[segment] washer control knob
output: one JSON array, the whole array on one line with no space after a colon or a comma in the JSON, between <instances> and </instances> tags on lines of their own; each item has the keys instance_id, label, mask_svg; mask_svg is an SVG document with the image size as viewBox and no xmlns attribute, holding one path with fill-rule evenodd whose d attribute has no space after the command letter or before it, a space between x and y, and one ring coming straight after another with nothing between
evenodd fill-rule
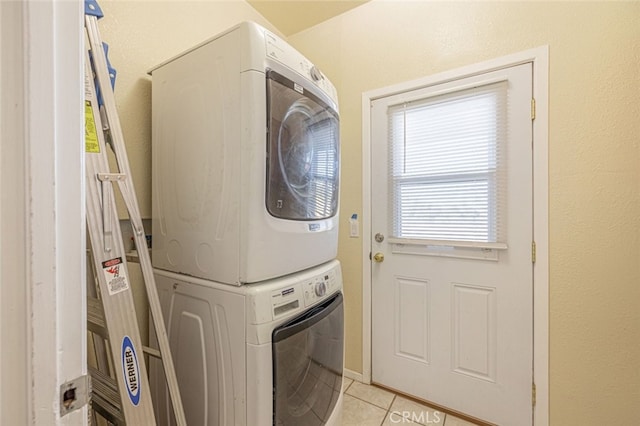
<instances>
[{"instance_id":1,"label":"washer control knob","mask_svg":"<svg viewBox=\"0 0 640 426\"><path fill-rule=\"evenodd\" d=\"M316 296L321 297L325 295L326 291L326 284L323 282L318 282L315 287L315 292Z\"/></svg>"},{"instance_id":2,"label":"washer control knob","mask_svg":"<svg viewBox=\"0 0 640 426\"><path fill-rule=\"evenodd\" d=\"M323 79L323 75L322 74L317 67L313 66L310 70L310 75L313 80L314 81L318 81Z\"/></svg>"}]
</instances>

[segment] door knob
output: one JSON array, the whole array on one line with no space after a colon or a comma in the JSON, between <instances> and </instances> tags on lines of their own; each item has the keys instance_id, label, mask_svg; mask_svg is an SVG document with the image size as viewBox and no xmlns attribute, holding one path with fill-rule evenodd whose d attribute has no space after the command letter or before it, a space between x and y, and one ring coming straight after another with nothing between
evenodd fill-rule
<instances>
[{"instance_id":1,"label":"door knob","mask_svg":"<svg viewBox=\"0 0 640 426\"><path fill-rule=\"evenodd\" d=\"M373 260L376 262L380 263L384 261L384 254L382 253L377 253L373 256Z\"/></svg>"}]
</instances>

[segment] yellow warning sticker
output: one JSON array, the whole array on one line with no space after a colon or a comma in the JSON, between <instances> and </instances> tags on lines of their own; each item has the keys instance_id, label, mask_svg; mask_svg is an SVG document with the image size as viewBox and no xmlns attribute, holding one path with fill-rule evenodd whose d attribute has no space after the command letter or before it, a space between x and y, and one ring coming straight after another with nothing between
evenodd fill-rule
<instances>
[{"instance_id":1,"label":"yellow warning sticker","mask_svg":"<svg viewBox=\"0 0 640 426\"><path fill-rule=\"evenodd\" d=\"M90 101L85 101L85 151L89 153L100 153L100 149L99 145L93 113L93 109Z\"/></svg>"}]
</instances>

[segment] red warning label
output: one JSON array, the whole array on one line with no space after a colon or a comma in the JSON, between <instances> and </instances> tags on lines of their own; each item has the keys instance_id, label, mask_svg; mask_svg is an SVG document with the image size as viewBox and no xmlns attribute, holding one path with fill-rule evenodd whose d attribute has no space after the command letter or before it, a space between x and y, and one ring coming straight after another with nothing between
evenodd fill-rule
<instances>
[{"instance_id":1,"label":"red warning label","mask_svg":"<svg viewBox=\"0 0 640 426\"><path fill-rule=\"evenodd\" d=\"M126 269L121 258L119 257L102 262L103 270L110 296L129 289L128 276L127 278Z\"/></svg>"}]
</instances>

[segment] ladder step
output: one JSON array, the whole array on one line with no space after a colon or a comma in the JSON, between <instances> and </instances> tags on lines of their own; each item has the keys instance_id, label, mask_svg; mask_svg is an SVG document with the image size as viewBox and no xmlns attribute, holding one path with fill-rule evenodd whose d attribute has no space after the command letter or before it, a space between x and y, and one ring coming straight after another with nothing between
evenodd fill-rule
<instances>
[{"instance_id":1,"label":"ladder step","mask_svg":"<svg viewBox=\"0 0 640 426\"><path fill-rule=\"evenodd\" d=\"M126 425L126 422L120 411L116 408L111 406L102 399L100 395L94 394L92 397L92 409L96 412L107 421L109 425L115 425L122 426Z\"/></svg>"},{"instance_id":2,"label":"ladder step","mask_svg":"<svg viewBox=\"0 0 640 426\"><path fill-rule=\"evenodd\" d=\"M111 423L122 425L126 424L121 408L121 402L116 381L107 375L92 367L87 368L92 379L92 408Z\"/></svg>"},{"instance_id":3,"label":"ladder step","mask_svg":"<svg viewBox=\"0 0 640 426\"><path fill-rule=\"evenodd\" d=\"M143 352L153 357L158 359L162 359L162 355L160 351L157 349L152 348L147 346L143 346Z\"/></svg>"},{"instance_id":4,"label":"ladder step","mask_svg":"<svg viewBox=\"0 0 640 426\"><path fill-rule=\"evenodd\" d=\"M108 336L106 325L104 318L104 312L102 304L100 300L96 298L91 297L87 297L87 326L90 331L99 335L103 338L107 340Z\"/></svg>"},{"instance_id":5,"label":"ladder step","mask_svg":"<svg viewBox=\"0 0 640 426\"><path fill-rule=\"evenodd\" d=\"M108 337L106 323L104 319L104 313L103 306L99 298L87 297L87 313L88 329L93 333L97 334L106 340ZM143 352L155 358L159 359L163 358L161 352L157 349L146 346L143 346Z\"/></svg>"}]
</instances>

